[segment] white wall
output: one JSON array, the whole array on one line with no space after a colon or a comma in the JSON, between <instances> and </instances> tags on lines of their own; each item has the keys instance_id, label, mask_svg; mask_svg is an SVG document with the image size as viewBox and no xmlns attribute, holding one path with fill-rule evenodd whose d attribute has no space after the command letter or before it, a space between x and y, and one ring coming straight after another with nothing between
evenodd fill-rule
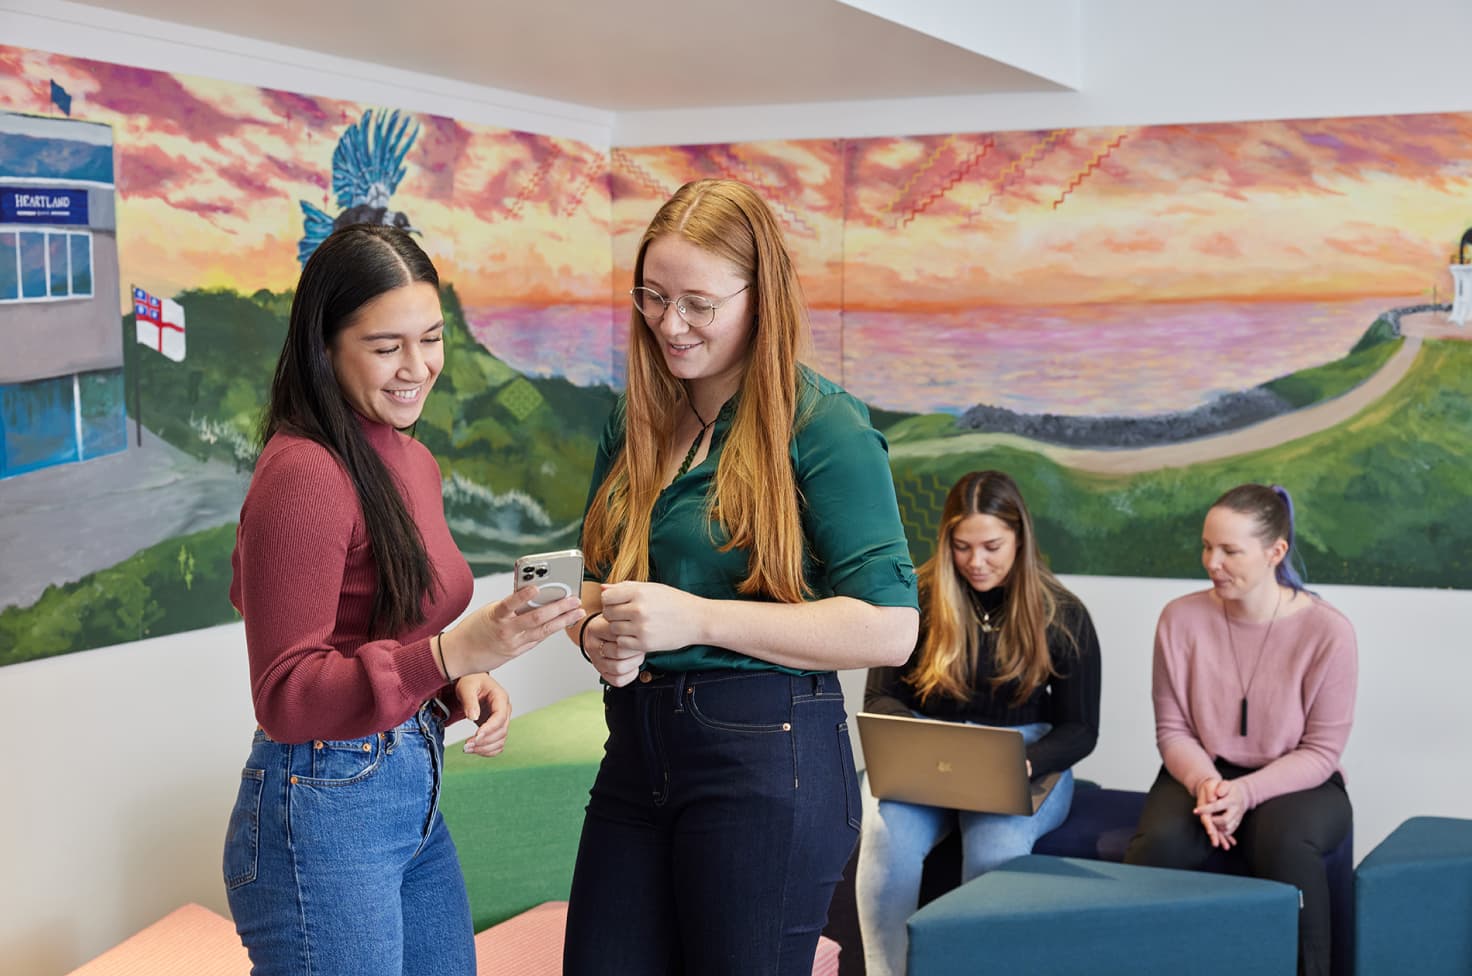
<instances>
[{"instance_id":1,"label":"white wall","mask_svg":"<svg viewBox=\"0 0 1472 976\"><path fill-rule=\"evenodd\" d=\"M691 113L644 113L615 120L602 113L54 2L0 0L0 37L4 43L427 111L607 145L767 138L881 134L1472 109L1463 46L1472 33L1472 4L1454 0L1415 4L1421 11L1356 3L1329 7L1333 20L1319 25L1297 5L1273 3L1275 31L1247 30L1238 6L1120 2L1121 17L1085 24L1090 54L1083 93ZM11 743L0 760L7 800L0 804L0 968L13 976L48 976L66 971L181 904L192 900L225 911L218 866L224 827L252 727L241 627L233 625L0 669L0 715ZM1321 592L1355 622L1360 642L1361 677L1357 723L1346 758L1361 855L1408 814L1472 815L1466 729L1453 723L1472 680L1466 622L1472 619L1472 593L1325 586ZM1144 789L1156 769L1148 694L1150 643L1159 607L1197 582L1073 577L1066 580L1090 606L1102 638L1105 664L1103 732L1099 749L1080 771L1109 785ZM522 712L592 685L575 650L557 639L501 673ZM510 582L503 575L480 582L477 601L502 595ZM855 709L861 701L862 674L845 676Z\"/></svg>"}]
</instances>

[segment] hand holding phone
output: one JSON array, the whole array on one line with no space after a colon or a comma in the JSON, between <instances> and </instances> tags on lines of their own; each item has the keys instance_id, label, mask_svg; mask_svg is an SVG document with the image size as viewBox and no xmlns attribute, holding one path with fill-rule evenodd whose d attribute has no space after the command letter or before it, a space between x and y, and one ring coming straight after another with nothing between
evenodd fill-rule
<instances>
[{"instance_id":1,"label":"hand holding phone","mask_svg":"<svg viewBox=\"0 0 1472 976\"><path fill-rule=\"evenodd\" d=\"M517 590L533 585L538 587L537 595L519 612L526 612L569 596L580 597L583 578L583 554L578 548L558 551L525 555L516 560L513 567L513 589Z\"/></svg>"}]
</instances>

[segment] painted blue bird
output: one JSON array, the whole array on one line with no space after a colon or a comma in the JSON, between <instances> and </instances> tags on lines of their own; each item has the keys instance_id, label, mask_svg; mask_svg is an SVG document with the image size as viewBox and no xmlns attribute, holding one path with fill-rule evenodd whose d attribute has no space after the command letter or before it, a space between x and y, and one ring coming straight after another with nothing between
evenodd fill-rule
<instances>
[{"instance_id":1,"label":"painted blue bird","mask_svg":"<svg viewBox=\"0 0 1472 976\"><path fill-rule=\"evenodd\" d=\"M406 172L403 162L419 133L419 126L397 110L390 112L369 110L364 112L358 123L348 128L339 139L332 160L332 189L341 212L335 217L304 200L299 201L304 217L304 233L298 245L298 260L304 265L319 245L333 230L356 223L384 224L417 233L404 212L389 209L390 199Z\"/></svg>"}]
</instances>

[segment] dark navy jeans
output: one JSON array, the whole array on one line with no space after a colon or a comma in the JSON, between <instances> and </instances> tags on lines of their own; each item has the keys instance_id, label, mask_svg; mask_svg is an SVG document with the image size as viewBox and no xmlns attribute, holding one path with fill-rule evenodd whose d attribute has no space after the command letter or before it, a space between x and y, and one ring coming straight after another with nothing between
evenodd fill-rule
<instances>
[{"instance_id":1,"label":"dark navy jeans","mask_svg":"<svg viewBox=\"0 0 1472 976\"><path fill-rule=\"evenodd\" d=\"M714 671L662 675L604 692L609 738L587 811L572 886L564 961L565 976L687 974L691 976L797 976L810 974L832 894L856 843L862 808L842 696L835 673L798 677L772 672Z\"/></svg>"},{"instance_id":2,"label":"dark navy jeans","mask_svg":"<svg viewBox=\"0 0 1472 976\"><path fill-rule=\"evenodd\" d=\"M455 848L438 808L443 758L443 723L434 705L428 705L395 729L362 738L290 744L276 742L257 730L228 828L223 863L229 903L239 933L252 959L254 976L418 976L473 976L476 968L470 910Z\"/></svg>"}]
</instances>

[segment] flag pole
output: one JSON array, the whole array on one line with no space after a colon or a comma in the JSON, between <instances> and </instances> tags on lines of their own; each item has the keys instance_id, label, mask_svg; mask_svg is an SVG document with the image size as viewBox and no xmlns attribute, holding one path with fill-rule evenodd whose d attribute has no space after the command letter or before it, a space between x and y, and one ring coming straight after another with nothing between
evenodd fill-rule
<instances>
[{"instance_id":1,"label":"flag pole","mask_svg":"<svg viewBox=\"0 0 1472 976\"><path fill-rule=\"evenodd\" d=\"M142 448L141 390L141 374L143 358L136 350L138 344L136 340L137 322L137 307L135 301L135 323L133 340L135 367L133 373L136 438L136 446Z\"/></svg>"}]
</instances>

